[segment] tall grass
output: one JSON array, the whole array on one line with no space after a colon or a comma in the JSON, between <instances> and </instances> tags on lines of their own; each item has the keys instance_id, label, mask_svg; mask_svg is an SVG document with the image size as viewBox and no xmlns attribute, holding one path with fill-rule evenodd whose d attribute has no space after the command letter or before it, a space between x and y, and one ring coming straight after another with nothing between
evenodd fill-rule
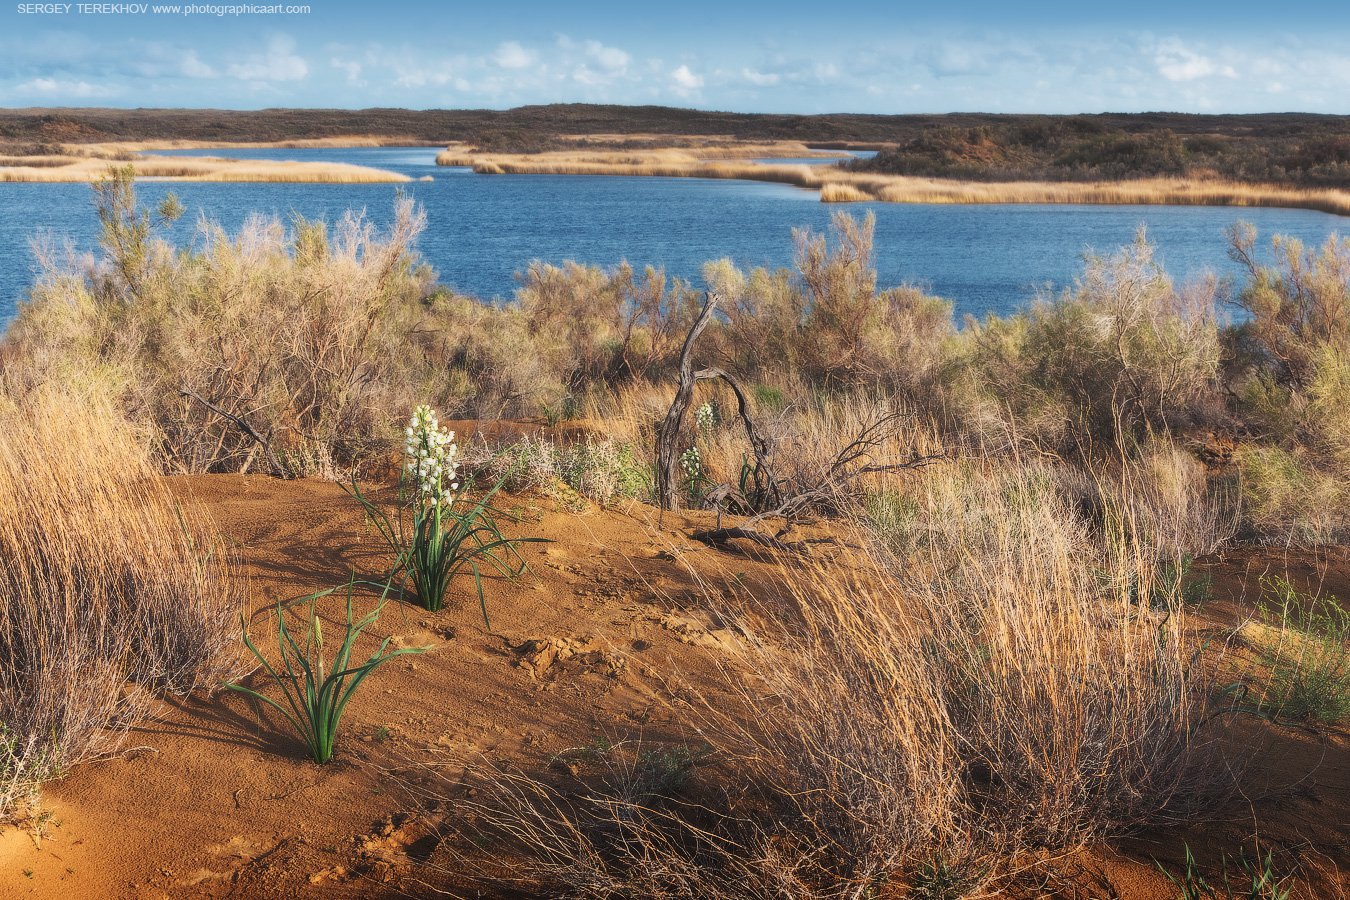
<instances>
[{"instance_id":1,"label":"tall grass","mask_svg":"<svg viewBox=\"0 0 1350 900\"><path fill-rule=\"evenodd\" d=\"M232 626L242 603L241 585L200 511L175 498L156 475L139 435L106 404L90 398L41 390L0 399L0 676L0 814L10 814L40 782L84 760L113 752L156 695L211 688L233 669Z\"/></svg>"},{"instance_id":2,"label":"tall grass","mask_svg":"<svg viewBox=\"0 0 1350 900\"><path fill-rule=\"evenodd\" d=\"M1216 799L1211 736L1204 729L1211 687L1185 640L1185 612L1170 598L1161 595L1135 545L1083 517L1054 472L1038 463L1009 468L956 465L930 471L917 495L916 520L924 535L915 557L901 564L847 556L783 568L773 589L713 603L738 639L723 670L731 696L704 694L686 720L715 749L721 792L703 779L694 792L634 796L630 769L569 785L516 773L497 779L471 807L522 858L520 875L536 889L565 896L863 898L945 884L962 896L993 888L1035 862L1041 850L1059 850L1151 822L1183 816Z\"/></svg>"}]
</instances>

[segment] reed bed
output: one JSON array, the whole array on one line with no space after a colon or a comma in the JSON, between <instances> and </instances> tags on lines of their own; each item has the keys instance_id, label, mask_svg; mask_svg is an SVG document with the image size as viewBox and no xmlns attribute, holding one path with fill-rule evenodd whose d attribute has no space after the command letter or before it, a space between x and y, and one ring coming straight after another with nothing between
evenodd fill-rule
<instances>
[{"instance_id":1,"label":"reed bed","mask_svg":"<svg viewBox=\"0 0 1350 900\"><path fill-rule=\"evenodd\" d=\"M459 142L450 145L435 158L438 165L465 166L489 165L496 161L524 161L540 168L536 174L576 174L564 170L569 166L642 166L653 165L679 168L699 166L711 160L739 160L777 157L835 159L848 158L838 152L813 149L800 142L777 142L753 143L719 140L710 137L682 142L672 138L648 135L640 138L641 144L662 142L665 146L642 146L618 150L562 150L529 154L480 153L470 144ZM565 136L577 140L621 140L631 144L631 138L608 135L596 136Z\"/></svg>"},{"instance_id":2,"label":"reed bed","mask_svg":"<svg viewBox=\"0 0 1350 900\"><path fill-rule=\"evenodd\" d=\"M820 201L828 203L843 202L843 203L872 201L876 198L853 185L840 182L831 182L823 185L820 190Z\"/></svg>"},{"instance_id":3,"label":"reed bed","mask_svg":"<svg viewBox=\"0 0 1350 900\"><path fill-rule=\"evenodd\" d=\"M728 178L784 183L821 192L822 202L857 202L871 200L893 203L959 204L1211 205L1218 206L1307 208L1339 215L1350 215L1350 192L1334 189L1308 189L1204 179L1160 178L1105 182L981 182L858 173L830 166L761 164L711 159L713 153L675 148L596 153L484 154L447 151L437 158L444 165L471 165L479 174L568 174L665 177Z\"/></svg>"},{"instance_id":4,"label":"reed bed","mask_svg":"<svg viewBox=\"0 0 1350 900\"><path fill-rule=\"evenodd\" d=\"M129 728L149 713L154 697L212 688L235 669L234 626L243 604L242 584L213 538L211 525L201 512L178 501L158 476L139 435L105 403L41 388L21 398L8 390L0 401L0 683L0 816L17 815L40 782L82 761L115 752Z\"/></svg>"},{"instance_id":5,"label":"reed bed","mask_svg":"<svg viewBox=\"0 0 1350 900\"><path fill-rule=\"evenodd\" d=\"M144 179L223 182L360 183L408 182L410 177L396 173L353 164L254 160L244 161L210 157L136 157L124 162L134 168L136 177ZM40 164L27 161L18 165L0 165L0 182L95 182L107 177L109 160L105 158L73 156L58 164L55 158L44 158Z\"/></svg>"}]
</instances>

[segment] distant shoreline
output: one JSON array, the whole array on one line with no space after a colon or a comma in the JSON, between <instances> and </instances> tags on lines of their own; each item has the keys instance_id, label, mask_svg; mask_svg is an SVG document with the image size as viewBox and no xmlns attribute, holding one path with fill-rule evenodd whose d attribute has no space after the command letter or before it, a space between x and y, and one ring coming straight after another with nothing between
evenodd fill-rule
<instances>
[{"instance_id":1,"label":"distant shoreline","mask_svg":"<svg viewBox=\"0 0 1350 900\"><path fill-rule=\"evenodd\" d=\"M138 179L192 182L315 183L407 183L414 179L399 173L351 163L227 159L223 157L141 155L150 150L218 149L225 155L232 149L281 149L387 147L391 146L444 147L436 156L437 165L470 167L477 175L528 174L713 178L781 183L817 192L823 203L877 202L923 204L972 204L1175 205L1296 208L1350 217L1350 191L1243 182L1212 178L1170 177L1088 181L980 181L851 171L828 165L758 163L755 158L794 157L840 158L839 144L825 141L735 141L712 135L629 135L629 140L641 146L619 150L589 150L582 136L574 136L578 149L535 153L480 152L468 144L436 142L395 135L354 135L333 137L231 142L195 140L117 141L63 145L60 153L25 156L0 156L0 183L89 183L105 177L109 166L132 165Z\"/></svg>"},{"instance_id":2,"label":"distant shoreline","mask_svg":"<svg viewBox=\"0 0 1350 900\"><path fill-rule=\"evenodd\" d=\"M151 150L217 149L226 154L231 149L276 149L402 146L440 146L393 137L371 136L260 142L229 143L187 140L127 141L60 145L60 152L17 155L0 155L0 183L88 183L105 178L110 166L132 166L138 179L193 182L280 183L405 183L413 180L404 174L356 164L305 161L249 160L196 156L144 155Z\"/></svg>"},{"instance_id":3,"label":"distant shoreline","mask_svg":"<svg viewBox=\"0 0 1350 900\"><path fill-rule=\"evenodd\" d=\"M1167 177L1073 182L1025 181L976 181L849 171L834 166L767 164L745 161L742 154L725 153L723 159L709 159L707 150L686 147L614 152L560 152L533 154L478 153L452 146L437 156L437 164L468 166L481 175L530 174L716 178L783 183L819 192L822 203L878 202L924 204L993 204L1176 205L1300 208L1350 217L1350 191L1328 188L1306 188L1215 179Z\"/></svg>"}]
</instances>

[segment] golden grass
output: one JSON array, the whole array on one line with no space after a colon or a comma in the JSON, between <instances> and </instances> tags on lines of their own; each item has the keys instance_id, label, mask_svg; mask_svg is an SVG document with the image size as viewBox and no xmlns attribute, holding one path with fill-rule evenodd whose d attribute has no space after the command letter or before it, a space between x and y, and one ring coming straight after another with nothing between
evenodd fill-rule
<instances>
[{"instance_id":1,"label":"golden grass","mask_svg":"<svg viewBox=\"0 0 1350 900\"><path fill-rule=\"evenodd\" d=\"M820 200L827 203L840 202L864 202L876 199L853 185L841 182L831 182L822 186L820 190Z\"/></svg>"},{"instance_id":2,"label":"golden grass","mask_svg":"<svg viewBox=\"0 0 1350 900\"><path fill-rule=\"evenodd\" d=\"M350 183L408 182L409 176L369 167L340 163L251 160L243 161L212 157L135 157L121 164L133 166L137 177L161 180L225 182ZM43 157L39 163L24 159L22 165L0 165L0 182L94 182L106 177L111 158L90 156Z\"/></svg>"},{"instance_id":3,"label":"golden grass","mask_svg":"<svg viewBox=\"0 0 1350 900\"><path fill-rule=\"evenodd\" d=\"M158 476L137 433L105 403L44 388L20 396L7 387L0 402L0 596L0 816L8 815L44 780L81 761L111 752L148 708L148 700L164 692L182 695L216 685L238 665L232 650L235 623L242 607L242 585L216 546L209 521L195 509L182 506Z\"/></svg>"},{"instance_id":4,"label":"golden grass","mask_svg":"<svg viewBox=\"0 0 1350 900\"><path fill-rule=\"evenodd\" d=\"M1183 609L1153 583L1150 564L1118 535L1103 534L1082 516L1051 465L1010 462L987 468L957 462L929 470L909 486L918 541L909 560L884 562L852 552L785 561L767 586L705 584L710 611L735 637L712 654L723 675L714 693L681 687L682 729L708 743L719 779L702 774L688 786L651 777L659 753L615 744L594 752L594 770L566 784L488 767L477 795L459 807L512 849L521 883L547 895L671 897L855 897L876 884L920 886L914 876L939 865L966 896L986 896L1037 858L1216 800L1213 735L1203 728L1212 684L1192 656ZM863 532L844 544L866 544Z\"/></svg>"},{"instance_id":5,"label":"golden grass","mask_svg":"<svg viewBox=\"0 0 1350 900\"><path fill-rule=\"evenodd\" d=\"M485 167L487 174L655 174L686 175L690 177L728 177L715 175L704 176L698 171L716 161L749 160L760 158L819 158L823 160L846 158L846 153L815 150L800 142L690 142L671 147L668 137L665 145L618 150L565 150L529 154L483 153L476 151L471 144L459 143L450 145L437 156L437 165Z\"/></svg>"},{"instance_id":6,"label":"golden grass","mask_svg":"<svg viewBox=\"0 0 1350 900\"><path fill-rule=\"evenodd\" d=\"M1209 205L1218 206L1307 208L1339 215L1350 215L1350 192L1336 189L1310 189L1206 179L1160 178L1107 182L978 182L860 173L829 166L765 164L736 161L744 157L786 155L759 147L753 153L723 154L670 147L621 151L524 154L477 154L464 149L449 149L437 156L438 165L471 165L479 174L557 174L722 178L777 182L820 191L823 202L854 202L870 200L894 203L957 204Z\"/></svg>"}]
</instances>

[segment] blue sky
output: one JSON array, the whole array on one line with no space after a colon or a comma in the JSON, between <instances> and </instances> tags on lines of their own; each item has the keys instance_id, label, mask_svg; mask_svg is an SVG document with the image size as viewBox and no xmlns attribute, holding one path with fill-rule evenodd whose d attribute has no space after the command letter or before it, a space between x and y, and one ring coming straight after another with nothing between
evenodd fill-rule
<instances>
[{"instance_id":1,"label":"blue sky","mask_svg":"<svg viewBox=\"0 0 1350 900\"><path fill-rule=\"evenodd\" d=\"M742 111L797 112L1077 112L1171 110L1198 112L1300 111L1350 113L1350 18L1342 4L1315 1L1294 5L1143 0L1110 6L1043 0L909 4L877 1L746 3L691 0L652 6L637 2L443 0L435 3L310 0L308 14L191 14L152 11L180 0L147 0L147 10L4 2L0 17L0 106L399 107L509 107L523 104L574 101L665 104ZM236 0L200 0L199 6L227 7Z\"/></svg>"}]
</instances>

